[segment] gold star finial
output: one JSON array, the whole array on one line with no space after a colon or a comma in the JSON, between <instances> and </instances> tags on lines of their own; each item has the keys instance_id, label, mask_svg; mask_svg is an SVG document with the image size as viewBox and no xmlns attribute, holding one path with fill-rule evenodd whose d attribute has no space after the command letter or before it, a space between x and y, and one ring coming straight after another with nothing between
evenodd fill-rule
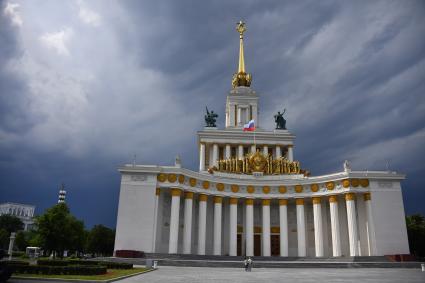
<instances>
[{"instance_id":1,"label":"gold star finial","mask_svg":"<svg viewBox=\"0 0 425 283\"><path fill-rule=\"evenodd\" d=\"M236 30L240 35L240 42L239 59L238 72L234 74L232 80L232 84L233 88L240 86L244 86L249 87L251 83L252 78L250 74L246 73L245 66L244 56L243 35L246 30L246 26L244 22L243 21L239 21L236 26Z\"/></svg>"},{"instance_id":2,"label":"gold star finial","mask_svg":"<svg viewBox=\"0 0 425 283\"><path fill-rule=\"evenodd\" d=\"M240 38L243 38L243 34L246 30L246 26L244 22L240 21L237 24L236 29L239 33L240 34Z\"/></svg>"}]
</instances>

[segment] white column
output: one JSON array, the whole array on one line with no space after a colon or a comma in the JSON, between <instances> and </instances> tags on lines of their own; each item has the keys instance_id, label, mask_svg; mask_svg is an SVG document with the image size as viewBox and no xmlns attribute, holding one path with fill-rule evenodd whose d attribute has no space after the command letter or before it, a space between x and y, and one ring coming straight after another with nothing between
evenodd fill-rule
<instances>
[{"instance_id":1,"label":"white column","mask_svg":"<svg viewBox=\"0 0 425 283\"><path fill-rule=\"evenodd\" d=\"M237 109L237 125L241 125L242 123L241 124L242 119L241 114L241 109L239 106Z\"/></svg>"},{"instance_id":2,"label":"white column","mask_svg":"<svg viewBox=\"0 0 425 283\"><path fill-rule=\"evenodd\" d=\"M356 217L355 198L355 194L353 193L347 193L345 196L346 201L347 215L348 228L349 240L350 252L350 256L358 256L359 254L358 243L358 234Z\"/></svg>"},{"instance_id":3,"label":"white column","mask_svg":"<svg viewBox=\"0 0 425 283\"><path fill-rule=\"evenodd\" d=\"M270 238L270 199L265 199L263 200L262 201L262 238L263 236L262 243L262 255L265 256L269 256L271 255L270 244L271 239Z\"/></svg>"},{"instance_id":4,"label":"white column","mask_svg":"<svg viewBox=\"0 0 425 283\"><path fill-rule=\"evenodd\" d=\"M338 257L342 255L341 249L340 230L339 223L338 202L338 197L335 195L329 197L330 212L331 222L332 244L333 255L334 257Z\"/></svg>"},{"instance_id":5,"label":"white column","mask_svg":"<svg viewBox=\"0 0 425 283\"><path fill-rule=\"evenodd\" d=\"M243 151L243 145L238 145L238 159L243 159L244 152Z\"/></svg>"},{"instance_id":6,"label":"white column","mask_svg":"<svg viewBox=\"0 0 425 283\"><path fill-rule=\"evenodd\" d=\"M321 209L321 198L319 197L313 197L313 203L314 225L315 247L315 251L316 257L322 257L324 256L323 235L322 214Z\"/></svg>"},{"instance_id":7,"label":"white column","mask_svg":"<svg viewBox=\"0 0 425 283\"><path fill-rule=\"evenodd\" d=\"M198 255L205 255L205 249L206 229L206 219L207 199L207 195L201 194L199 196L199 208L198 229Z\"/></svg>"},{"instance_id":8,"label":"white column","mask_svg":"<svg viewBox=\"0 0 425 283\"><path fill-rule=\"evenodd\" d=\"M372 213L371 196L371 194L372 193L368 192L364 194L364 200L366 212L367 229L368 243L369 256L373 256L377 255L376 246L375 231L374 226L374 221Z\"/></svg>"},{"instance_id":9,"label":"white column","mask_svg":"<svg viewBox=\"0 0 425 283\"><path fill-rule=\"evenodd\" d=\"M222 220L222 197L218 196L217 196L215 197L214 198L214 228L213 249L213 254L216 255L221 255L221 240L222 232L221 234Z\"/></svg>"},{"instance_id":10,"label":"white column","mask_svg":"<svg viewBox=\"0 0 425 283\"><path fill-rule=\"evenodd\" d=\"M279 208L280 228L280 256L285 257L289 256L288 255L288 247L289 249L288 242L288 230L287 209L287 199L279 199Z\"/></svg>"},{"instance_id":11,"label":"white column","mask_svg":"<svg viewBox=\"0 0 425 283\"><path fill-rule=\"evenodd\" d=\"M255 153L256 151L256 145L251 145L251 153Z\"/></svg>"},{"instance_id":12,"label":"white column","mask_svg":"<svg viewBox=\"0 0 425 283\"><path fill-rule=\"evenodd\" d=\"M275 158L280 158L281 156L281 147L277 145L276 148L275 154L276 154Z\"/></svg>"},{"instance_id":13,"label":"white column","mask_svg":"<svg viewBox=\"0 0 425 283\"><path fill-rule=\"evenodd\" d=\"M180 200L181 190L177 189L172 189L171 191L172 199L171 206L170 225L169 246L169 252L170 254L177 253L178 251L178 244L179 220Z\"/></svg>"},{"instance_id":14,"label":"white column","mask_svg":"<svg viewBox=\"0 0 425 283\"><path fill-rule=\"evenodd\" d=\"M228 144L226 144L225 149L225 158L227 159L231 157L231 146Z\"/></svg>"},{"instance_id":15,"label":"white column","mask_svg":"<svg viewBox=\"0 0 425 283\"><path fill-rule=\"evenodd\" d=\"M218 166L218 157L219 159L218 150L218 146L217 144L213 144L213 166Z\"/></svg>"},{"instance_id":16,"label":"white column","mask_svg":"<svg viewBox=\"0 0 425 283\"><path fill-rule=\"evenodd\" d=\"M192 232L192 218L193 196L193 192L186 192L185 195L185 201L184 220L184 224L183 245L183 253L186 254L190 254L191 252L191 246L192 242L191 238Z\"/></svg>"},{"instance_id":17,"label":"white column","mask_svg":"<svg viewBox=\"0 0 425 283\"><path fill-rule=\"evenodd\" d=\"M305 221L304 204L304 200L302 199L296 199L296 203L297 221L297 230L298 250L298 256L301 257L305 257L306 255L306 244L305 225Z\"/></svg>"},{"instance_id":18,"label":"white column","mask_svg":"<svg viewBox=\"0 0 425 283\"><path fill-rule=\"evenodd\" d=\"M293 146L291 145L289 146L288 147L288 160L292 162L293 160Z\"/></svg>"},{"instance_id":19,"label":"white column","mask_svg":"<svg viewBox=\"0 0 425 283\"><path fill-rule=\"evenodd\" d=\"M156 188L155 197L154 215L154 221L152 245L153 248L152 249L154 253L156 249L156 234L157 230L158 214L158 210L160 192L160 188Z\"/></svg>"},{"instance_id":20,"label":"white column","mask_svg":"<svg viewBox=\"0 0 425 283\"><path fill-rule=\"evenodd\" d=\"M268 156L268 147L266 144L263 148L263 154L266 156Z\"/></svg>"},{"instance_id":21,"label":"white column","mask_svg":"<svg viewBox=\"0 0 425 283\"><path fill-rule=\"evenodd\" d=\"M205 171L205 145L206 144L202 143L200 145L200 155L199 159L200 161L199 170L201 171Z\"/></svg>"},{"instance_id":22,"label":"white column","mask_svg":"<svg viewBox=\"0 0 425 283\"><path fill-rule=\"evenodd\" d=\"M254 214L254 207L253 209L254 204L254 200L252 199L246 199L246 233L245 237L246 239L246 256L253 256L254 254L254 236L253 232L254 228L254 217L253 212Z\"/></svg>"},{"instance_id":23,"label":"white column","mask_svg":"<svg viewBox=\"0 0 425 283\"><path fill-rule=\"evenodd\" d=\"M236 198L230 198L230 214L229 241L229 256L237 256L237 207L238 199Z\"/></svg>"}]
</instances>

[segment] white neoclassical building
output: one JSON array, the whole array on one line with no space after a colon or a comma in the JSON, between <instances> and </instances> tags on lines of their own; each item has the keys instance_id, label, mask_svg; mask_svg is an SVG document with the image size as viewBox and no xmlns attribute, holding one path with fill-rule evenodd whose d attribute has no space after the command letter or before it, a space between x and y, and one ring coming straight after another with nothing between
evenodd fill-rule
<instances>
[{"instance_id":1,"label":"white neoclassical building","mask_svg":"<svg viewBox=\"0 0 425 283\"><path fill-rule=\"evenodd\" d=\"M198 132L199 158L199 172L182 168L178 158L173 166L142 165L130 164L120 167L121 181L115 243L115 252L117 256L122 251L141 251L149 253L192 254L196 255L333 257L346 256L365 256L409 254L401 185L405 175L390 171L352 171L346 161L342 171L322 176L312 176L296 161L293 150L295 136L285 129L284 121L278 116L277 130L266 130L261 128L259 122L258 94L250 88L252 76L245 71L243 46L244 23L239 23L237 29L240 34L239 68L232 81L233 87L227 96L226 105L225 129L217 129L212 121L203 130ZM255 131L243 131L244 125L254 119L256 126Z\"/></svg>"}]
</instances>

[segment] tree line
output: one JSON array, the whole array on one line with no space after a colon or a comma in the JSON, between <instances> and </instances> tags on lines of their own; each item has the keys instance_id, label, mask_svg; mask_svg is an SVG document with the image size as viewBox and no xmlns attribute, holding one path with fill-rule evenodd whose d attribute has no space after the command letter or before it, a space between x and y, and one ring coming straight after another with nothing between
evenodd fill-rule
<instances>
[{"instance_id":1,"label":"tree line","mask_svg":"<svg viewBox=\"0 0 425 283\"><path fill-rule=\"evenodd\" d=\"M112 255L114 246L115 230L102 225L96 225L89 230L86 230L83 221L79 220L71 214L68 206L64 203L60 203L46 210L44 214L35 217L35 224L32 230L27 231L23 231L24 225L20 219L14 216L6 215L0 216L0 248L7 250L9 243L9 239L11 232L17 232L15 242L15 250L24 251L29 246L41 247L44 252L48 255L53 254L60 257L64 256L64 251L68 251L68 255L73 254L79 255L88 253L98 256L107 256Z\"/></svg>"}]
</instances>

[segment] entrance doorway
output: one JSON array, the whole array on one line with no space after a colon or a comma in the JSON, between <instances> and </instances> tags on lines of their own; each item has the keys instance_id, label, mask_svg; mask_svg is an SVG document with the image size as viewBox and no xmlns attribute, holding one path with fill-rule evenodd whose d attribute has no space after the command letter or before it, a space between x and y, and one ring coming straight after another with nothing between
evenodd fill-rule
<instances>
[{"instance_id":1,"label":"entrance doorway","mask_svg":"<svg viewBox=\"0 0 425 283\"><path fill-rule=\"evenodd\" d=\"M261 256L261 234L254 234L254 256Z\"/></svg>"},{"instance_id":2,"label":"entrance doorway","mask_svg":"<svg viewBox=\"0 0 425 283\"><path fill-rule=\"evenodd\" d=\"M280 254L280 236L278 235L271 235L271 255L274 256L279 256Z\"/></svg>"}]
</instances>

